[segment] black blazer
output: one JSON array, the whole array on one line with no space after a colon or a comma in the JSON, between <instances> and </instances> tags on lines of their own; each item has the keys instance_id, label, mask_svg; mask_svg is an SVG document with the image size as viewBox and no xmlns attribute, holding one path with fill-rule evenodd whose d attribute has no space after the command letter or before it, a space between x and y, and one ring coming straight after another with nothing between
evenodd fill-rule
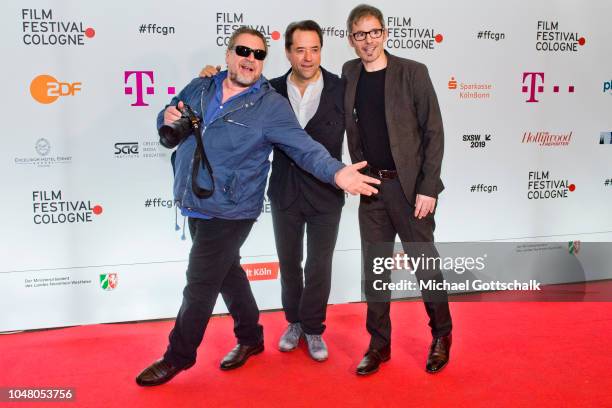
<instances>
[{"instance_id":1,"label":"black blazer","mask_svg":"<svg viewBox=\"0 0 612 408\"><path fill-rule=\"evenodd\" d=\"M445 188L440 178L444 146L444 134L441 114L436 94L426 66L418 62L394 56L385 51L388 61L385 79L385 114L391 150L404 194L410 203L414 205L416 194L421 194L435 198ZM349 152L354 163L364 160L359 129L354 108L359 77L363 64L358 58L345 63L342 72L346 87L345 102L345 119Z\"/></svg>"},{"instance_id":2,"label":"black blazer","mask_svg":"<svg viewBox=\"0 0 612 408\"><path fill-rule=\"evenodd\" d=\"M285 209L295 202L301 192L306 200L319 212L326 213L338 211L344 204L344 192L330 184L322 182L307 172L298 167L296 163L278 148L274 148L271 174L268 189L268 196L272 203L280 209ZM305 130L314 140L322 144L333 157L341 161L342 151L342 144L345 130L344 121L344 88L343 81L336 75L321 68L324 84L318 109L312 119L307 123ZM270 80L271 85L284 97L288 99L287 86L286 80L291 70L284 75Z\"/></svg>"}]
</instances>

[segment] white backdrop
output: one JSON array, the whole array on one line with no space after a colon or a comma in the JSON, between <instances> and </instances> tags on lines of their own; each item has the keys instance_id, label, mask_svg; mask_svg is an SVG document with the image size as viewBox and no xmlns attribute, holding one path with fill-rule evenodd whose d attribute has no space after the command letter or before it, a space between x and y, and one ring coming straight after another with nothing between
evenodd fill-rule
<instances>
[{"instance_id":1,"label":"white backdrop","mask_svg":"<svg viewBox=\"0 0 612 408\"><path fill-rule=\"evenodd\" d=\"M344 61L355 57L344 34L346 15L357 2L312 0L307 2L257 1L214 2L176 1L93 2L32 0L3 2L0 20L3 34L4 129L0 157L0 177L4 192L0 214L0 331L173 317L179 308L190 241L175 231L170 156L157 142L155 117L171 96L189 82L204 64L223 64L226 39L236 25L252 25L269 35L270 51L263 74L269 78L283 74L289 67L283 52L283 33L288 22L313 18L324 28L323 67L338 74ZM441 104L446 133L442 179L448 187L440 197L437 213L436 241L610 241L612 226L610 207L612 192L612 144L604 143L612 130L612 30L610 26L612 2L601 0L492 3L484 0L397 3L389 0L374 3L384 11L391 34L388 51L427 64ZM244 264L255 272L252 284L260 309L280 308L280 289L268 202L242 250ZM334 264L331 304L360 300L359 238L356 211L358 199L350 196L344 209ZM557 183L562 198L528 199L530 180L546 178ZM547 134L566 143L551 147L526 140ZM479 98L466 97L467 88L478 88ZM222 300L214 311L226 312ZM345 146L344 162L350 162Z\"/></svg>"}]
</instances>

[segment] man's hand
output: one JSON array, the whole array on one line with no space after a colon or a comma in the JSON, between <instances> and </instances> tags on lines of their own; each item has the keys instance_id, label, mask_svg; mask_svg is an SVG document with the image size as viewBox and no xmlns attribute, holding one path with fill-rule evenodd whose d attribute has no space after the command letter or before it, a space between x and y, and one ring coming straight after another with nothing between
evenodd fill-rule
<instances>
[{"instance_id":1,"label":"man's hand","mask_svg":"<svg viewBox=\"0 0 612 408\"><path fill-rule=\"evenodd\" d=\"M421 219L428 215L429 213L433 213L436 204L436 200L435 198L419 194L416 195L415 210L414 214L415 218Z\"/></svg>"},{"instance_id":2,"label":"man's hand","mask_svg":"<svg viewBox=\"0 0 612 408\"><path fill-rule=\"evenodd\" d=\"M178 109L174 106L168 106L164 112L164 123L165 125L169 125L182 117L181 111L183 108L183 103L181 100L178 104Z\"/></svg>"},{"instance_id":3,"label":"man's hand","mask_svg":"<svg viewBox=\"0 0 612 408\"><path fill-rule=\"evenodd\" d=\"M221 66L217 65L219 66L214 67L210 65L206 65L201 71L199 75L199 77L211 77L217 74L221 70Z\"/></svg>"},{"instance_id":4,"label":"man's hand","mask_svg":"<svg viewBox=\"0 0 612 408\"><path fill-rule=\"evenodd\" d=\"M381 184L380 180L361 174L358 170L365 167L367 164L366 160L352 165L346 166L337 172L336 173L334 179L337 186L349 193L353 195L362 194L368 196L378 193L378 190L370 185L368 184Z\"/></svg>"}]
</instances>

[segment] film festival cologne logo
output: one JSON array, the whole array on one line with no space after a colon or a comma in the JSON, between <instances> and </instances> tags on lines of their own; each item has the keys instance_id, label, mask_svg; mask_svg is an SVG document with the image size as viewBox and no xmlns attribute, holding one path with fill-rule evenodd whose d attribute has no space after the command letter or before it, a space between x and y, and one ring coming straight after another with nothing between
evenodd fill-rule
<instances>
[{"instance_id":1,"label":"film festival cologne logo","mask_svg":"<svg viewBox=\"0 0 612 408\"><path fill-rule=\"evenodd\" d=\"M38 190L32 192L33 223L37 225L51 225L84 224L91 223L103 213L103 207L99 204L92 204L92 200L72 199L68 200L65 193L61 190Z\"/></svg>"},{"instance_id":2,"label":"film festival cologne logo","mask_svg":"<svg viewBox=\"0 0 612 408\"><path fill-rule=\"evenodd\" d=\"M443 42L444 38L443 34L439 32L432 27L425 25L416 24L412 17L408 16L388 16L386 19L386 25L388 32L388 38L386 44L387 49L407 49L412 50L416 49L429 50L434 50L437 46Z\"/></svg>"},{"instance_id":3,"label":"film festival cologne logo","mask_svg":"<svg viewBox=\"0 0 612 408\"><path fill-rule=\"evenodd\" d=\"M579 49L586 44L586 39L577 32L569 31L564 31L559 21L537 21L536 40L535 47L538 52L545 53L575 53L579 52Z\"/></svg>"},{"instance_id":4,"label":"film festival cologne logo","mask_svg":"<svg viewBox=\"0 0 612 408\"><path fill-rule=\"evenodd\" d=\"M219 11L214 14L216 35L216 44L218 47L225 48L228 46L230 37L235 30L243 26L251 28L260 32L265 36L268 47L272 45L271 41L277 41L281 39L281 33L267 24L257 21L254 22L246 17L244 12L240 12Z\"/></svg>"},{"instance_id":5,"label":"film festival cologne logo","mask_svg":"<svg viewBox=\"0 0 612 408\"><path fill-rule=\"evenodd\" d=\"M576 190L576 184L570 183L568 179L555 178L548 169L544 171L532 171L528 172L528 178L527 199L532 200L566 199Z\"/></svg>"},{"instance_id":6,"label":"film festival cologne logo","mask_svg":"<svg viewBox=\"0 0 612 408\"><path fill-rule=\"evenodd\" d=\"M14 158L14 163L17 165L34 166L40 168L49 168L52 166L70 164L72 161L72 156L60 155L54 155L52 146L49 140L45 138L39 138L33 144L32 151L38 155L23 156Z\"/></svg>"},{"instance_id":7,"label":"film festival cologne logo","mask_svg":"<svg viewBox=\"0 0 612 408\"><path fill-rule=\"evenodd\" d=\"M55 9L29 9L25 8L21 9L22 35L22 41L25 46L82 46L86 44L87 40L92 39L96 33L94 29L81 21L68 19L60 13L57 13Z\"/></svg>"}]
</instances>

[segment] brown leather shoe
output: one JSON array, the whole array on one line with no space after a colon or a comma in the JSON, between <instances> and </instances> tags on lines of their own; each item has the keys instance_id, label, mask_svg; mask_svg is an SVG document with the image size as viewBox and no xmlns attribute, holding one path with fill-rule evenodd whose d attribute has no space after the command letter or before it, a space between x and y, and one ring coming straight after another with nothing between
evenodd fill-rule
<instances>
[{"instance_id":1,"label":"brown leather shoe","mask_svg":"<svg viewBox=\"0 0 612 408\"><path fill-rule=\"evenodd\" d=\"M182 368L177 368L162 358L158 360L148 367L143 370L136 378L136 383L141 386L153 386L160 385L169 381L181 371L191 368L196 362L192 363Z\"/></svg>"},{"instance_id":2,"label":"brown leather shoe","mask_svg":"<svg viewBox=\"0 0 612 408\"><path fill-rule=\"evenodd\" d=\"M258 354L264 351L264 346L263 342L259 344L252 346L239 344L226 355L223 359L220 364L220 369L225 370L229 370L234 369L240 367L244 365L250 356Z\"/></svg>"},{"instance_id":3,"label":"brown leather shoe","mask_svg":"<svg viewBox=\"0 0 612 408\"><path fill-rule=\"evenodd\" d=\"M446 335L448 336L437 337L433 339L430 347L426 367L426 371L430 373L436 373L446 366L449 360L452 341L452 334Z\"/></svg>"},{"instance_id":4,"label":"brown leather shoe","mask_svg":"<svg viewBox=\"0 0 612 408\"><path fill-rule=\"evenodd\" d=\"M374 349L368 349L368 350L361 361L357 367L356 372L357 375L369 375L374 373L378 371L381 363L390 360L390 345L378 350Z\"/></svg>"}]
</instances>

